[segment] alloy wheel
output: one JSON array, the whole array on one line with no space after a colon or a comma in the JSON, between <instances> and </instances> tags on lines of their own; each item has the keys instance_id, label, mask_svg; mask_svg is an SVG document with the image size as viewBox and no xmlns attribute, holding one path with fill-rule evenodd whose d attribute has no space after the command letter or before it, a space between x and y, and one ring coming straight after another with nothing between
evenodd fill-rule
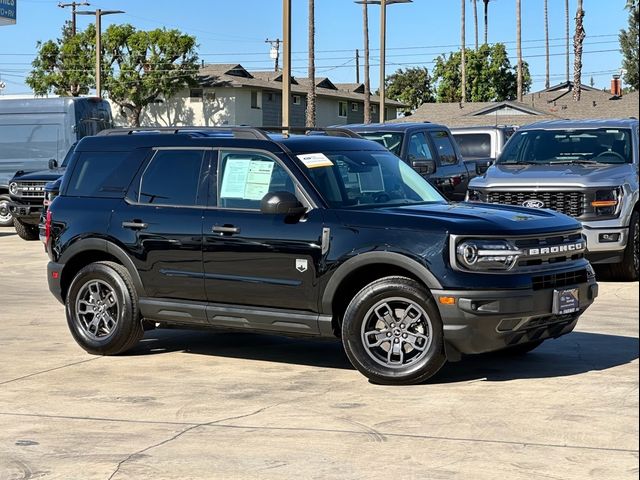
<instances>
[{"instance_id":1,"label":"alloy wheel","mask_svg":"<svg viewBox=\"0 0 640 480\"><path fill-rule=\"evenodd\" d=\"M90 280L82 286L78 294L76 302L76 316L79 325L87 336L94 340L105 340L113 334L118 323L120 308L116 294L113 288L105 282L100 280Z\"/></svg>"}]
</instances>

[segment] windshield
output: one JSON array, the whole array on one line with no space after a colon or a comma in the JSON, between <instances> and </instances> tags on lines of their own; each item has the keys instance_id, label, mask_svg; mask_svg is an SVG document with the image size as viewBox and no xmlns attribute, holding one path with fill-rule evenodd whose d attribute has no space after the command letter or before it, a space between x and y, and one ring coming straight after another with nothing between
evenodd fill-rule
<instances>
[{"instance_id":1,"label":"windshield","mask_svg":"<svg viewBox=\"0 0 640 480\"><path fill-rule=\"evenodd\" d=\"M410 167L397 157L388 152L349 151L345 152L332 152L324 154L300 155L299 157L307 167L309 177L329 205L334 208L426 203L435 202L446 202L436 189ZM327 159L318 163L317 158ZM316 159L310 162L306 159L312 158Z\"/></svg>"},{"instance_id":2,"label":"windshield","mask_svg":"<svg viewBox=\"0 0 640 480\"><path fill-rule=\"evenodd\" d=\"M632 162L632 142L631 131L627 129L611 128L594 129L538 130L521 131L516 133L507 145L497 163L504 164L532 163L537 164L588 163L620 164Z\"/></svg>"},{"instance_id":3,"label":"windshield","mask_svg":"<svg viewBox=\"0 0 640 480\"><path fill-rule=\"evenodd\" d=\"M404 134L400 133L386 132L358 132L361 136L365 138L376 142L383 146L394 154L400 157Z\"/></svg>"}]
</instances>

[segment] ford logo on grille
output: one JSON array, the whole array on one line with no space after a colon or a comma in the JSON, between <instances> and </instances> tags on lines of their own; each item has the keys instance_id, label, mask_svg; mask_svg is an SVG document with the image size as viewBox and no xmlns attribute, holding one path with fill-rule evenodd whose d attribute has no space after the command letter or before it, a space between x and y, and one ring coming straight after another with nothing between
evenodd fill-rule
<instances>
[{"instance_id":1,"label":"ford logo on grille","mask_svg":"<svg viewBox=\"0 0 640 480\"><path fill-rule=\"evenodd\" d=\"M531 199L524 201L522 204L523 207L540 209L545 207L545 205L543 201L536 199Z\"/></svg>"}]
</instances>

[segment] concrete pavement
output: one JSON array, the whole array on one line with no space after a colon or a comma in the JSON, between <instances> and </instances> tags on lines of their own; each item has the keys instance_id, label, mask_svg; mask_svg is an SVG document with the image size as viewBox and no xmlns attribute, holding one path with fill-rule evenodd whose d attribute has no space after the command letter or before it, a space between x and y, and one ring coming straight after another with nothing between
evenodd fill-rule
<instances>
[{"instance_id":1,"label":"concrete pavement","mask_svg":"<svg viewBox=\"0 0 640 480\"><path fill-rule=\"evenodd\" d=\"M338 342L322 342L263 335L171 330L150 331L133 354L116 357L91 357L77 346L67 330L63 307L48 293L45 276L46 258L40 242L24 242L9 229L0 229L0 479L283 479L369 479L377 477L412 479L637 479L638 468L638 283L601 283L601 297L580 321L576 332L545 344L524 358L481 356L446 366L429 384L409 387L374 386L350 366Z\"/></svg>"}]
</instances>

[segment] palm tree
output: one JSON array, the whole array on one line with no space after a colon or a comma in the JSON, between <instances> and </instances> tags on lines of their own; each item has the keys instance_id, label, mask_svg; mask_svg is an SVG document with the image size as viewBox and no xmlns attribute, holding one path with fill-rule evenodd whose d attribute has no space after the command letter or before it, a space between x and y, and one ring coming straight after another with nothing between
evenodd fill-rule
<instances>
[{"instance_id":1,"label":"palm tree","mask_svg":"<svg viewBox=\"0 0 640 480\"><path fill-rule=\"evenodd\" d=\"M307 97L306 114L306 126L311 127L315 127L316 119L316 96L315 73L315 6L314 4L315 0L309 0L308 5L309 12L308 27L308 66L309 88Z\"/></svg>"},{"instance_id":2,"label":"palm tree","mask_svg":"<svg viewBox=\"0 0 640 480\"><path fill-rule=\"evenodd\" d=\"M517 69L517 100L522 103L523 89L523 63L522 59L521 36L521 0L516 0L516 19L517 23L516 27Z\"/></svg>"},{"instance_id":3,"label":"palm tree","mask_svg":"<svg viewBox=\"0 0 640 480\"><path fill-rule=\"evenodd\" d=\"M570 79L570 43L569 14L569 0L565 0L565 19L566 53L565 57L566 69L566 81L568 86Z\"/></svg>"},{"instance_id":4,"label":"palm tree","mask_svg":"<svg viewBox=\"0 0 640 480\"><path fill-rule=\"evenodd\" d=\"M577 0L577 8L575 20L576 24L574 38L574 74L573 97L574 101L579 101L581 96L581 84L582 62L583 43L586 35L583 23L583 20L585 13L583 9L583 0Z\"/></svg>"},{"instance_id":5,"label":"palm tree","mask_svg":"<svg viewBox=\"0 0 640 480\"><path fill-rule=\"evenodd\" d=\"M364 43L364 89L365 93L364 104L364 123L367 124L371 123L371 102L370 79L370 62L369 39L368 8L366 0L363 3L363 21Z\"/></svg>"},{"instance_id":6,"label":"palm tree","mask_svg":"<svg viewBox=\"0 0 640 480\"><path fill-rule=\"evenodd\" d=\"M483 0L484 6L484 44L488 44L488 8L489 2L492 0Z\"/></svg>"},{"instance_id":7,"label":"palm tree","mask_svg":"<svg viewBox=\"0 0 640 480\"><path fill-rule=\"evenodd\" d=\"M461 0L461 77L462 75L461 88L462 92L461 99L462 103L466 103L466 52L465 37L466 11L465 4L466 0Z\"/></svg>"},{"instance_id":8,"label":"palm tree","mask_svg":"<svg viewBox=\"0 0 640 480\"><path fill-rule=\"evenodd\" d=\"M545 35L545 87L547 90L550 86L550 62L549 41L548 8L548 0L544 0L544 13Z\"/></svg>"},{"instance_id":9,"label":"palm tree","mask_svg":"<svg viewBox=\"0 0 640 480\"><path fill-rule=\"evenodd\" d=\"M471 2L473 6L474 22L475 34L475 50L477 51L479 46L478 39L478 19L477 4L477 0L471 0Z\"/></svg>"}]
</instances>

